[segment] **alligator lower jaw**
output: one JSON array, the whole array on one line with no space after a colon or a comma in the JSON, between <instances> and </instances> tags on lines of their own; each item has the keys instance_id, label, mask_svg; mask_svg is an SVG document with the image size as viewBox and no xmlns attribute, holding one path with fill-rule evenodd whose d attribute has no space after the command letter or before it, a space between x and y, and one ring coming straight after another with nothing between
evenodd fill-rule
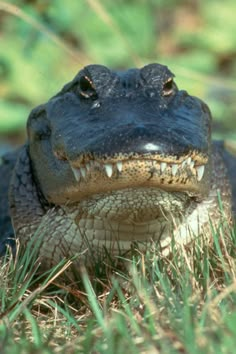
<instances>
[{"instance_id":1,"label":"alligator lower jaw","mask_svg":"<svg viewBox=\"0 0 236 354\"><path fill-rule=\"evenodd\" d=\"M159 188L147 187L139 187L137 188L130 188L118 190L113 190L112 192L96 194L86 199L81 200L80 203L69 204L62 207L70 209L71 214L75 213L77 220L90 218L96 220L100 219L104 222L107 221L107 227L109 227L110 222L116 222L120 225L123 226L134 223L136 226L146 224L154 221L160 223L159 227L163 227L163 223L169 222L174 218L181 218L189 207L197 202L185 193L177 192L169 192ZM119 227L120 232L122 228ZM143 236L145 237L145 232Z\"/></svg>"}]
</instances>

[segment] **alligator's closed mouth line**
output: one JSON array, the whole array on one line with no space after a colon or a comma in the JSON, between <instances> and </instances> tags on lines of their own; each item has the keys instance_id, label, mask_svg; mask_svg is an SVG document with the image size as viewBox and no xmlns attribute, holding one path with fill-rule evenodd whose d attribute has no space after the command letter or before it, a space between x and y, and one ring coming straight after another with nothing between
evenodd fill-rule
<instances>
[{"instance_id":1,"label":"alligator's closed mouth line","mask_svg":"<svg viewBox=\"0 0 236 354\"><path fill-rule=\"evenodd\" d=\"M177 165L177 163L168 163L159 161L144 159L136 160L135 162L138 169L140 163L144 163L148 164L161 174L166 174L164 173L168 171L174 178L177 175L178 171L182 171L187 168L191 171L193 175L195 175L198 182L202 180L205 170L205 164L199 165L195 165L195 162L189 157ZM110 178L114 176L114 172L118 171L118 173L121 173L123 168L123 164L130 161L128 160L122 161L118 161L115 163L104 163L92 160L84 165L80 165L80 167L76 167L71 164L71 168L73 172L75 178L77 182L83 179L85 180L88 176L94 170L104 171L107 177Z\"/></svg>"}]
</instances>

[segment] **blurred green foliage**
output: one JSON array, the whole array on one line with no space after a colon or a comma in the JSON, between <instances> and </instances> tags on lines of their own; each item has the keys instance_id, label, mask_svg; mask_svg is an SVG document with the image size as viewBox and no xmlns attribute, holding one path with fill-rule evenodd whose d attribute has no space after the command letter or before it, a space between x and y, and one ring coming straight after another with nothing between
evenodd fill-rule
<instances>
[{"instance_id":1,"label":"blurred green foliage","mask_svg":"<svg viewBox=\"0 0 236 354\"><path fill-rule=\"evenodd\" d=\"M159 62L168 65L175 74L178 86L203 99L209 104L214 116L216 129L221 134L225 134L236 139L235 117L236 113L236 80L236 23L235 19L236 7L235 0L216 1L208 0L118 0L114 1L104 0L69 0L65 1L59 0L17 0L0 2L0 132L9 133L24 127L29 111L35 106L47 100L53 95L85 65L91 63L99 63L120 69L135 66L141 66L151 62Z\"/></svg>"}]
</instances>

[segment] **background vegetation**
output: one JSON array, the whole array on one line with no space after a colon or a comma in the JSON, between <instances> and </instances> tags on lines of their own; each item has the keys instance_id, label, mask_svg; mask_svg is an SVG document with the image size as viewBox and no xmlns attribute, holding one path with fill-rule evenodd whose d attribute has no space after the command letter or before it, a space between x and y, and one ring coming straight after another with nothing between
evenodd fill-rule
<instances>
[{"instance_id":1,"label":"background vegetation","mask_svg":"<svg viewBox=\"0 0 236 354\"><path fill-rule=\"evenodd\" d=\"M104 0L69 0L65 1L33 0L16 0L14 1L0 1L0 134L14 135L18 130L23 130L29 111L35 106L45 101L54 94L85 65L91 63L101 63L117 69L144 65L150 62L159 62L168 65L175 74L178 86L205 100L209 104L215 119L214 127L217 132L231 138L235 138L236 90L235 76L236 72L236 23L235 19L236 5L235 0L149 0L118 0L114 1Z\"/></svg>"},{"instance_id":2,"label":"background vegetation","mask_svg":"<svg viewBox=\"0 0 236 354\"><path fill-rule=\"evenodd\" d=\"M108 267L98 267L90 277L84 271L77 284L65 283L58 277L71 263L64 260L44 276L38 274L37 243L35 239L23 255L1 261L0 270L0 354L94 353L121 354L125 353L176 354L230 354L235 352L236 324L236 232L231 228L225 227L225 222L212 232L212 245L198 244L188 250L173 249L172 257L165 258L154 249L145 255L138 255L129 261L125 272ZM0 1L0 140L18 144L23 141L25 123L30 110L53 95L85 65L91 63L99 63L120 69L155 62L167 64L175 74L178 86L205 100L213 111L215 135L236 140L235 114L236 110L236 39L236 0L110 0L28 0Z\"/></svg>"}]
</instances>

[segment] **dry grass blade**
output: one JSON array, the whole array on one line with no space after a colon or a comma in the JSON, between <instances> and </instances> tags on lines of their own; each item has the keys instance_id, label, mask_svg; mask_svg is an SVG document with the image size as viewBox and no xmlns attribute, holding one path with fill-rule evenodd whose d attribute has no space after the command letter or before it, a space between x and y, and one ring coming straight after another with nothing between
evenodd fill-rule
<instances>
[{"instance_id":1,"label":"dry grass blade","mask_svg":"<svg viewBox=\"0 0 236 354\"><path fill-rule=\"evenodd\" d=\"M208 305L208 307L212 308L212 309L218 306L220 302L226 298L232 293L236 293L236 281L234 281L234 282L220 292Z\"/></svg>"}]
</instances>

